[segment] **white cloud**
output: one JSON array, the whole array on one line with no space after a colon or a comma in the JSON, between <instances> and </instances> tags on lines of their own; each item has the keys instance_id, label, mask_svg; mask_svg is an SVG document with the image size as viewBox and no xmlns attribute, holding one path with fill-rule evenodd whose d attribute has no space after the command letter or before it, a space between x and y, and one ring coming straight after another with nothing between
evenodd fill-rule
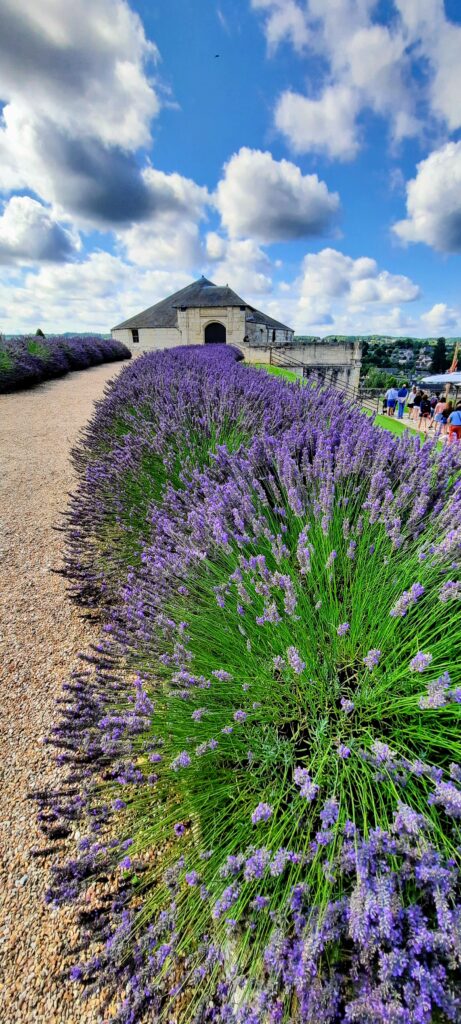
<instances>
[{"instance_id":1,"label":"white cloud","mask_svg":"<svg viewBox=\"0 0 461 1024\"><path fill-rule=\"evenodd\" d=\"M25 111L35 122L50 118L58 128L72 135L86 135L98 139L107 146L119 146L131 149L147 144L150 139L150 121L159 111L159 98L146 72L146 62L158 59L157 47L147 40L140 19L124 0L74 0L70 3L61 3L57 0L43 0L38 4L18 4L16 0L2 0L2 31L0 35L0 97Z\"/></svg>"},{"instance_id":2,"label":"white cloud","mask_svg":"<svg viewBox=\"0 0 461 1024\"><path fill-rule=\"evenodd\" d=\"M71 259L80 248L80 240L74 231L55 220L50 211L37 201L27 196L13 196L4 206L0 219L0 263L42 261L59 262Z\"/></svg>"},{"instance_id":3,"label":"white cloud","mask_svg":"<svg viewBox=\"0 0 461 1024\"><path fill-rule=\"evenodd\" d=\"M265 30L269 51L273 52L282 41L289 41L297 52L302 52L311 38L304 11L298 5L294 0L252 0L253 9L267 13L265 25Z\"/></svg>"},{"instance_id":4,"label":"white cloud","mask_svg":"<svg viewBox=\"0 0 461 1024\"><path fill-rule=\"evenodd\" d=\"M176 173L166 174L150 167L142 175L152 201L152 213L143 222L118 232L117 236L130 260L141 266L191 268L200 263L203 256L203 246L200 235L199 222L206 214L206 207L211 201L207 189L198 185L193 181Z\"/></svg>"},{"instance_id":5,"label":"white cloud","mask_svg":"<svg viewBox=\"0 0 461 1024\"><path fill-rule=\"evenodd\" d=\"M330 158L353 159L359 148L359 141L356 117L358 110L358 101L354 91L346 85L335 85L326 88L319 98L313 99L291 91L285 91L278 101L275 113L275 125L287 139L294 152L325 152Z\"/></svg>"},{"instance_id":6,"label":"white cloud","mask_svg":"<svg viewBox=\"0 0 461 1024\"><path fill-rule=\"evenodd\" d=\"M252 8L264 16L264 29L270 52L283 42L289 42L298 53L305 51L308 61L314 60L315 75L304 94L288 88L278 99L275 111L275 123L295 152L323 151L330 157L347 160L354 158L361 143L359 129L361 112L370 110L388 120L392 142L422 134L438 125L454 131L461 127L461 61L461 27L447 18L442 0L393 0L385 25L379 17L376 0L305 0L304 4L290 0L252 0Z\"/></svg>"},{"instance_id":7,"label":"white cloud","mask_svg":"<svg viewBox=\"0 0 461 1024\"><path fill-rule=\"evenodd\" d=\"M399 12L408 35L408 41L416 48L418 53L429 66L430 71L429 84L429 97L432 110L440 119L444 120L449 130L454 131L461 127L461 107L459 99L461 92L461 66L459 57L461 50L461 27L446 17L443 0L395 0Z\"/></svg>"},{"instance_id":8,"label":"white cloud","mask_svg":"<svg viewBox=\"0 0 461 1024\"><path fill-rule=\"evenodd\" d=\"M332 229L339 209L339 197L337 193L330 193L325 183L315 175L303 175L298 166L286 160L276 161L270 153L243 147L225 164L224 175L217 188L216 204L220 212L223 224L233 239L251 236L258 241L267 243L322 234Z\"/></svg>"},{"instance_id":9,"label":"white cloud","mask_svg":"<svg viewBox=\"0 0 461 1024\"><path fill-rule=\"evenodd\" d=\"M190 274L179 271L142 271L106 252L94 252L86 260L75 263L42 265L38 272L32 271L2 279L0 286L0 322L2 331L9 333L28 331L39 322L46 333L72 330L109 331L113 325L162 299L190 282Z\"/></svg>"},{"instance_id":10,"label":"white cloud","mask_svg":"<svg viewBox=\"0 0 461 1024\"><path fill-rule=\"evenodd\" d=\"M285 3L281 0L253 0L252 7L265 13L265 32L271 52L282 41L290 41L296 51L306 50L309 58L315 57L316 78L311 90L304 94L290 90L284 91L278 99L275 112L275 124L296 152L324 152L330 157L348 160L353 158L360 147L359 116L363 110L369 109L389 119L393 141L417 134L421 128L416 116L415 98L408 84L411 59L407 51L406 33L397 18L387 26L373 19L375 0L337 0L333 3L326 3L322 0L306 0L305 4Z\"/></svg>"},{"instance_id":11,"label":"white cloud","mask_svg":"<svg viewBox=\"0 0 461 1024\"><path fill-rule=\"evenodd\" d=\"M246 299L253 294L266 294L272 290L272 265L270 259L254 241L249 239L239 240L228 240L215 232L209 232L206 237L206 256L209 261L209 275L220 284L229 283L231 287Z\"/></svg>"},{"instance_id":12,"label":"white cloud","mask_svg":"<svg viewBox=\"0 0 461 1024\"><path fill-rule=\"evenodd\" d=\"M0 190L28 189L57 207L58 216L71 213L82 224L110 225L137 221L150 214L152 198L140 172L136 151L151 142L150 125L161 104L149 75L149 64L159 56L156 47L146 39L141 21L124 0L75 0L70 5L46 0L37 5L19 6L15 0L3 0L0 40L0 100L5 104L0 119Z\"/></svg>"},{"instance_id":13,"label":"white cloud","mask_svg":"<svg viewBox=\"0 0 461 1024\"><path fill-rule=\"evenodd\" d=\"M308 253L304 258L299 276L290 284L285 282L274 297L273 308L277 307L279 319L293 325L298 332L320 334L335 332L343 334L358 333L372 333L376 330L384 330L384 324L394 323L394 330L401 328L405 319L398 304L411 302L419 296L419 287L406 276L394 274L385 269L380 269L376 261L369 257L352 258L335 249L326 248L317 253Z\"/></svg>"},{"instance_id":14,"label":"white cloud","mask_svg":"<svg viewBox=\"0 0 461 1024\"><path fill-rule=\"evenodd\" d=\"M461 315L460 311L450 307L445 303L436 303L431 309L421 315L421 319L431 332L438 333L445 330L455 328L459 330L461 319Z\"/></svg>"},{"instance_id":15,"label":"white cloud","mask_svg":"<svg viewBox=\"0 0 461 1024\"><path fill-rule=\"evenodd\" d=\"M403 242L424 242L438 250L448 252L461 252L461 142L448 144L432 153L418 164L416 177L407 184L407 218L394 225L394 230Z\"/></svg>"}]
</instances>

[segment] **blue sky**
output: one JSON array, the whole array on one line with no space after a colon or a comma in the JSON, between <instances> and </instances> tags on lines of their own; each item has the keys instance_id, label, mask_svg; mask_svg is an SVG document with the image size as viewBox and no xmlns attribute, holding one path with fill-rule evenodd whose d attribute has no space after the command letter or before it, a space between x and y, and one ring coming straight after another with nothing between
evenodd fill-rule
<instances>
[{"instance_id":1,"label":"blue sky","mask_svg":"<svg viewBox=\"0 0 461 1024\"><path fill-rule=\"evenodd\" d=\"M204 273L217 283L228 283L248 301L306 334L377 333L430 336L461 334L459 264L461 245L461 11L457 0L317 0L169 0L168 4L141 0L74 0L70 6L47 0L18 12L17 0L0 0L0 331L105 330Z\"/></svg>"}]
</instances>

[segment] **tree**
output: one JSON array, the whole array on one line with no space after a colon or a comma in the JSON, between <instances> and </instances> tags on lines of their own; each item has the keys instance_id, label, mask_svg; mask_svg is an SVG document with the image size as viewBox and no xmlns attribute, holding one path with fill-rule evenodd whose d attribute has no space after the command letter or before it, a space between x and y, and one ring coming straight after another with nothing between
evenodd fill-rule
<instances>
[{"instance_id":1,"label":"tree","mask_svg":"<svg viewBox=\"0 0 461 1024\"><path fill-rule=\"evenodd\" d=\"M431 373L443 373L447 369L449 364L446 349L446 342L444 337L439 337L433 351L431 365Z\"/></svg>"},{"instance_id":2,"label":"tree","mask_svg":"<svg viewBox=\"0 0 461 1024\"><path fill-rule=\"evenodd\" d=\"M45 338L45 335L41 328L38 328L35 333L35 335L36 337Z\"/></svg>"},{"instance_id":3,"label":"tree","mask_svg":"<svg viewBox=\"0 0 461 1024\"><path fill-rule=\"evenodd\" d=\"M368 371L362 382L365 387L375 389L387 389L387 388L398 385L398 378L394 375L385 372L385 371L372 367Z\"/></svg>"}]
</instances>

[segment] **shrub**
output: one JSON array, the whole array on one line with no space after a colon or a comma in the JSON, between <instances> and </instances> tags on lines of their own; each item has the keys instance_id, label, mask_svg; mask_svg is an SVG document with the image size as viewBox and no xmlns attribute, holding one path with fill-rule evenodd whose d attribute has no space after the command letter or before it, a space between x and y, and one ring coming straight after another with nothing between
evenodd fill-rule
<instances>
[{"instance_id":1,"label":"shrub","mask_svg":"<svg viewBox=\"0 0 461 1024\"><path fill-rule=\"evenodd\" d=\"M50 900L71 899L98 876L120 877L121 886L100 924L104 941L95 959L77 964L72 975L92 984L98 975L125 988L119 1019L134 1022L147 1008L161 1020L252 1022L419 1022L460 1020L459 821L461 817L461 674L456 654L461 618L459 570L461 484L457 450L387 436L333 392L286 384L211 354L179 352L147 357L123 372L99 409L80 453L81 486L71 512L72 550L68 568L83 596L85 571L90 573L90 592L110 587L113 607L105 638L94 655L94 675L79 674L68 684L65 717L54 738L84 779L88 831L76 860L55 870ZM51 809L54 822L81 814L82 798L57 796ZM76 568L76 549L89 539L91 558ZM91 577L90 560L100 550L106 568ZM107 545L107 523L120 531L110 551ZM158 474L162 450L167 472L148 484L150 474ZM156 458L147 468L142 460L150 444ZM231 410L239 413L239 445ZM94 510L97 527L88 533Z\"/></svg>"},{"instance_id":2,"label":"shrub","mask_svg":"<svg viewBox=\"0 0 461 1024\"><path fill-rule=\"evenodd\" d=\"M70 370L83 369L103 362L130 358L131 354L123 344L113 339L85 338L46 338L38 332L33 338L24 338L20 337L7 340L0 340L0 393L26 388L46 380L63 376Z\"/></svg>"}]
</instances>

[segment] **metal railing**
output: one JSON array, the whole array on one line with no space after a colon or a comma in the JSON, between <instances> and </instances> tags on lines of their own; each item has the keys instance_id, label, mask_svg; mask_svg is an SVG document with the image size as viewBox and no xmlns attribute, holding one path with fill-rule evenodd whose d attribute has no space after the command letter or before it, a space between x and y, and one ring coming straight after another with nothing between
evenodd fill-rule
<instances>
[{"instance_id":1,"label":"metal railing","mask_svg":"<svg viewBox=\"0 0 461 1024\"><path fill-rule=\"evenodd\" d=\"M374 415L379 414L380 393L373 397L361 395L360 389L355 388L347 382L339 379L337 375L321 367L314 367L304 363L285 354L279 353L271 348L270 359L271 365L297 372L302 371L302 378L315 377L325 386L332 387L344 394L348 400Z\"/></svg>"}]
</instances>

